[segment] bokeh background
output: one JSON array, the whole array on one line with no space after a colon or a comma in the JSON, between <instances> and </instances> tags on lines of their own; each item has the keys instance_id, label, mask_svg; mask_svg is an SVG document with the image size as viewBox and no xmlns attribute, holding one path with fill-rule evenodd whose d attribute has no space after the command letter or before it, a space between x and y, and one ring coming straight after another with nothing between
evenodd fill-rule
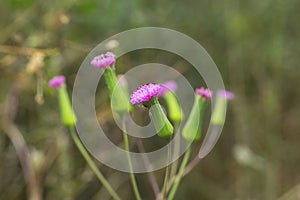
<instances>
[{"instance_id":1,"label":"bokeh background","mask_svg":"<svg viewBox=\"0 0 300 200\"><path fill-rule=\"evenodd\" d=\"M300 122L300 95L299 84L300 76L299 63L300 43L299 0L252 0L198 1L186 0L160 1L156 0L146 1L87 0L83 1L70 0L50 1L26 0L1 0L0 5L0 162L0 200L29 199L30 188L41 190L42 199L73 199L84 200L109 199L108 194L91 172L74 145L68 133L60 123L58 106L55 91L47 86L47 81L54 75L63 74L69 79L67 83L70 95L77 70L88 52L103 40L117 33L133 28L147 26L156 26L170 28L186 34L202 44L218 66L227 88L235 93L236 98L230 102L227 118L223 133L213 151L189 174L183 179L176 199L229 200L272 200L276 199L285 200L300 199ZM202 82L187 63L177 56L164 52L151 50L133 52L118 59L119 73L124 73L133 66L147 62L159 62L174 67L188 78L194 87L199 87ZM122 140L119 130L115 126L110 113L107 90L100 84L97 94L97 112L99 119L108 132L113 135L112 140L119 144ZM134 199L128 174L119 172L97 163L101 170L124 199ZM146 174L138 174L137 181L144 199L154 199ZM160 182L164 172L160 170L155 172ZM199 147L199 143L192 153L196 154Z\"/></svg>"}]
</instances>

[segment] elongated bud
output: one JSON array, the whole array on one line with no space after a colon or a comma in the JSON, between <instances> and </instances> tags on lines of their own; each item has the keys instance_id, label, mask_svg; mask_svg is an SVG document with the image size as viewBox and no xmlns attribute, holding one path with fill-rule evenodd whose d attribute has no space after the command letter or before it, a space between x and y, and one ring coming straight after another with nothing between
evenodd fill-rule
<instances>
[{"instance_id":1,"label":"elongated bud","mask_svg":"<svg viewBox=\"0 0 300 200\"><path fill-rule=\"evenodd\" d=\"M205 100L198 96L195 96L195 98L193 106L190 114L185 125L184 126L182 132L182 136L189 142L194 142L199 140L201 136L202 116L202 108Z\"/></svg>"},{"instance_id":2,"label":"elongated bud","mask_svg":"<svg viewBox=\"0 0 300 200\"><path fill-rule=\"evenodd\" d=\"M202 119L203 108L206 101L207 100L211 98L211 92L209 89L199 88L201 89L196 89L194 103L190 114L184 126L182 131L182 135L187 141L192 143L193 142L199 141L201 137Z\"/></svg>"},{"instance_id":3,"label":"elongated bud","mask_svg":"<svg viewBox=\"0 0 300 200\"><path fill-rule=\"evenodd\" d=\"M132 109L131 105L129 101L129 97L127 91L124 91L128 88L120 86L120 84L118 84L118 82L114 69L113 69L109 67L104 70L104 76L109 92L111 99L111 105L113 106L113 110L117 111L118 112L128 112Z\"/></svg>"},{"instance_id":4,"label":"elongated bud","mask_svg":"<svg viewBox=\"0 0 300 200\"><path fill-rule=\"evenodd\" d=\"M170 119L174 122L178 123L182 120L183 116L183 113L178 101L175 95L171 92L168 92L164 94L163 98L165 99L168 110L168 112Z\"/></svg>"},{"instance_id":5,"label":"elongated bud","mask_svg":"<svg viewBox=\"0 0 300 200\"><path fill-rule=\"evenodd\" d=\"M118 81L115 72L115 68L114 66L116 61L115 54L111 52L106 52L105 54L101 54L97 56L92 59L91 64L92 65L96 68L103 69L104 71L104 75L105 81L109 91L109 93L111 100L111 105L113 106L113 110L120 113L128 112L132 109L130 104L128 95L126 95L126 90L125 92L123 88L118 85Z\"/></svg>"},{"instance_id":6,"label":"elongated bud","mask_svg":"<svg viewBox=\"0 0 300 200\"><path fill-rule=\"evenodd\" d=\"M75 126L76 120L76 118L71 106L70 100L67 92L65 84L64 84L58 89L59 107L60 105L61 118L64 125L72 127L73 126Z\"/></svg>"},{"instance_id":7,"label":"elongated bud","mask_svg":"<svg viewBox=\"0 0 300 200\"><path fill-rule=\"evenodd\" d=\"M215 125L220 125L224 124L226 115L226 111L227 101L234 98L234 94L228 91L225 91L221 90L223 91L218 91L216 97L216 101L212 115L211 119L211 123Z\"/></svg>"},{"instance_id":8,"label":"elongated bud","mask_svg":"<svg viewBox=\"0 0 300 200\"><path fill-rule=\"evenodd\" d=\"M174 122L178 123L182 120L183 116L183 113L175 94L174 94L178 87L176 82L172 80L168 81L167 81L161 84L161 89L159 90L158 97L163 97L166 102L168 110L168 115L170 119Z\"/></svg>"},{"instance_id":9,"label":"elongated bud","mask_svg":"<svg viewBox=\"0 0 300 200\"><path fill-rule=\"evenodd\" d=\"M172 137L173 133L173 129L174 129L172 125L166 116L162 108L157 99L157 97L154 97L153 100L151 100L153 103L150 108L150 117L154 124L156 130L159 137L161 137L165 139L169 139Z\"/></svg>"},{"instance_id":10,"label":"elongated bud","mask_svg":"<svg viewBox=\"0 0 300 200\"><path fill-rule=\"evenodd\" d=\"M62 123L65 125L70 127L75 126L76 120L76 118L71 106L70 100L66 89L65 81L65 77L63 76L55 76L57 77L53 77L49 82L49 86L58 89L58 97L60 110Z\"/></svg>"}]
</instances>

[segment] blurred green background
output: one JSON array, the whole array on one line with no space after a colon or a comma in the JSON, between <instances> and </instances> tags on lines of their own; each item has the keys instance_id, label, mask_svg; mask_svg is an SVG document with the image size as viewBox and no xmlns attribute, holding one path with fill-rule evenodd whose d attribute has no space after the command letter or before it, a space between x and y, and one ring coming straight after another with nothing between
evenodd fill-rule
<instances>
[{"instance_id":1,"label":"blurred green background","mask_svg":"<svg viewBox=\"0 0 300 200\"><path fill-rule=\"evenodd\" d=\"M0 200L28 199L28 185L35 185L42 193L42 199L50 200L55 199L109 199L108 195L86 165L60 121L55 91L47 87L47 82L53 75L62 74L67 76L70 93L79 66L90 50L103 40L122 31L137 27L154 26L170 28L186 34L202 44L218 66L227 88L235 93L236 97L229 105L228 116L223 133L213 151L182 181L176 199L229 200L249 200L300 199L300 122L300 91L298 87L300 82L299 58L300 46L299 0L257 0L193 1L189 0L157 1L136 1L91 0L81 1L71 0L49 1L25 0L1 0L0 5L0 118ZM195 87L199 87L198 79L188 65L177 57L156 51L133 52L121 58L119 72L123 73L132 67L145 61L154 61L171 65L183 73ZM107 90L100 86L97 95L97 108L99 119L110 133L117 135L112 140L117 143L121 141L110 114ZM116 171L98 163L101 170L124 199L134 199L128 174ZM146 174L138 174L137 181L144 199L154 199ZM30 169L24 169L31 157ZM155 173L162 178L163 169ZM193 154L197 153L199 145L194 148ZM32 172L36 178L32 181Z\"/></svg>"}]
</instances>

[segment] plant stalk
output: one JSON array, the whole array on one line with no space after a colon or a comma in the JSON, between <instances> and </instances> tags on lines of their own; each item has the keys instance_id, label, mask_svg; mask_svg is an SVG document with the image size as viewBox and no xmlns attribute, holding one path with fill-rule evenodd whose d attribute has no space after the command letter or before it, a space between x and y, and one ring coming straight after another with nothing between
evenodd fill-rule
<instances>
[{"instance_id":1,"label":"plant stalk","mask_svg":"<svg viewBox=\"0 0 300 200\"><path fill-rule=\"evenodd\" d=\"M79 150L89 166L94 173L98 179L106 189L112 197L115 200L122 200L108 182L95 164L90 156L81 142L73 127L69 127L69 130L74 141L78 149Z\"/></svg>"},{"instance_id":2,"label":"plant stalk","mask_svg":"<svg viewBox=\"0 0 300 200\"><path fill-rule=\"evenodd\" d=\"M191 151L191 145L187 150L184 157L179 170L178 174L175 179L174 182L174 184L172 188L171 189L170 193L168 197L168 200L173 200L177 191L178 188L181 180L183 176L184 170L189 160L190 155Z\"/></svg>"},{"instance_id":3,"label":"plant stalk","mask_svg":"<svg viewBox=\"0 0 300 200\"><path fill-rule=\"evenodd\" d=\"M132 164L131 162L130 153L128 137L126 131L125 120L123 120L123 134L125 147L127 159L128 160L128 164L130 173L130 177L131 181L135 196L137 200L141 200L141 196L138 189L134 173L133 172Z\"/></svg>"}]
</instances>

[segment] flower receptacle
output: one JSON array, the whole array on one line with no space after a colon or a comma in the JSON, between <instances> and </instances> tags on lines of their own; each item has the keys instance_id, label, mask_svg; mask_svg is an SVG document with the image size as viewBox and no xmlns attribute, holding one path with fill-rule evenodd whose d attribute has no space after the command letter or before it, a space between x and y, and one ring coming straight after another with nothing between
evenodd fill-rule
<instances>
[{"instance_id":1,"label":"flower receptacle","mask_svg":"<svg viewBox=\"0 0 300 200\"><path fill-rule=\"evenodd\" d=\"M194 103L192 107L191 112L183 128L182 133L183 139L184 137L187 141L192 143L193 142L199 141L201 137L202 117L203 106L205 102L205 99L202 97L198 95L195 95L195 98Z\"/></svg>"},{"instance_id":2,"label":"flower receptacle","mask_svg":"<svg viewBox=\"0 0 300 200\"><path fill-rule=\"evenodd\" d=\"M61 119L63 124L69 127L75 126L76 120L75 114L74 114L69 97L67 91L66 86L67 85L63 84L58 88L58 96L59 104L61 115Z\"/></svg>"},{"instance_id":3,"label":"flower receptacle","mask_svg":"<svg viewBox=\"0 0 300 200\"><path fill-rule=\"evenodd\" d=\"M162 108L157 99L157 97L153 97L153 100L151 100L153 103L150 108L150 117L153 122L158 136L162 138L170 140L169 139L172 137L174 129L172 125L165 114Z\"/></svg>"}]
</instances>

